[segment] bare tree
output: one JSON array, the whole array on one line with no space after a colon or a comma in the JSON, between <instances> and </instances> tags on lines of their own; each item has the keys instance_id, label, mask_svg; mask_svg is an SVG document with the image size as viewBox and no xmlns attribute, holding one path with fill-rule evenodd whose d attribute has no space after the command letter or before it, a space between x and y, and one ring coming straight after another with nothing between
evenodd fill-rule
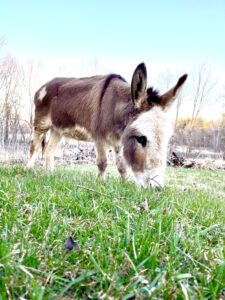
<instances>
[{"instance_id":1,"label":"bare tree","mask_svg":"<svg viewBox=\"0 0 225 300\"><path fill-rule=\"evenodd\" d=\"M212 78L210 70L206 64L202 64L195 68L192 74L192 83L188 86L190 87L189 92L189 98L192 105L191 112L191 116L188 131L188 146L187 151L189 154L192 150L193 142L193 130L194 126L200 115L200 114L205 107L210 105L215 104L218 99L215 92L216 85Z\"/></svg>"},{"instance_id":2,"label":"bare tree","mask_svg":"<svg viewBox=\"0 0 225 300\"><path fill-rule=\"evenodd\" d=\"M21 70L17 62L12 56L8 54L4 59L1 64L0 79L0 87L1 85L0 96L1 121L3 128L3 137L4 144L7 144L9 140L9 136L10 126L14 124L14 125L18 125L19 121L21 92L20 81L21 83Z\"/></svg>"},{"instance_id":3,"label":"bare tree","mask_svg":"<svg viewBox=\"0 0 225 300\"><path fill-rule=\"evenodd\" d=\"M40 63L38 62L31 61L26 65L24 66L23 71L24 75L24 79L23 83L25 91L25 95L24 95L27 100L26 105L28 112L29 124L32 129L33 124L34 104L34 94L37 89L39 85L40 69Z\"/></svg>"},{"instance_id":4,"label":"bare tree","mask_svg":"<svg viewBox=\"0 0 225 300\"><path fill-rule=\"evenodd\" d=\"M0 65L2 61L3 60L7 53L6 46L7 42L5 37L1 36L0 37Z\"/></svg>"},{"instance_id":5,"label":"bare tree","mask_svg":"<svg viewBox=\"0 0 225 300\"><path fill-rule=\"evenodd\" d=\"M202 109L206 107L206 105L211 105L217 101L217 97L215 97L215 83L212 79L211 73L209 69L206 64L202 64L196 68L193 72L193 74L192 78L193 78L190 91L190 95L193 106L192 105L191 121L192 125L198 117L202 110Z\"/></svg>"}]
</instances>

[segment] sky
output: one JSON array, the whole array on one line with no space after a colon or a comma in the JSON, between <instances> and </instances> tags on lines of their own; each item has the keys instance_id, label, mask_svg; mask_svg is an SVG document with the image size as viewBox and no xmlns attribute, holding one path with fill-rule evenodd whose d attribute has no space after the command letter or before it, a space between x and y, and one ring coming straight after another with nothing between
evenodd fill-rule
<instances>
[{"instance_id":1,"label":"sky","mask_svg":"<svg viewBox=\"0 0 225 300\"><path fill-rule=\"evenodd\" d=\"M75 73L73 76L86 76L92 73L114 72L119 73L127 79L131 79L132 73L137 64L143 61L147 64L149 78L154 81L155 76L164 71L189 73L197 65L204 63L210 68L215 78L223 84L225 80L225 0L219 0L190 0L150 1L116 0L112 1L108 0L83 0L78 1L66 0L62 1L52 0L27 1L23 0L0 0L0 36L4 36L7 40L10 51L22 61L40 60L45 68L44 79L53 75L62 76L67 72Z\"/></svg>"}]
</instances>

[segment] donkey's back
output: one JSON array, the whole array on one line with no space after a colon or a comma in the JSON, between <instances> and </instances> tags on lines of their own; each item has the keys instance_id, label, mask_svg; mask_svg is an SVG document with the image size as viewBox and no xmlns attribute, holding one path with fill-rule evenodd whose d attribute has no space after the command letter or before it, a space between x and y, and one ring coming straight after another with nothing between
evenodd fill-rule
<instances>
[{"instance_id":1,"label":"donkey's back","mask_svg":"<svg viewBox=\"0 0 225 300\"><path fill-rule=\"evenodd\" d=\"M119 75L113 74L102 76L96 76L81 78L56 78L48 82L37 91L35 95L35 117L34 122L35 130L43 133L52 128L68 135L68 131L73 137L75 128L81 127L96 139L100 130L99 125L102 111L108 112L108 115L112 115L115 108L115 102L120 101L123 96L116 93L117 89L121 90L119 86L125 82ZM126 90L130 91L128 84L126 82ZM110 84L110 94L107 90ZM125 98L129 101L129 95ZM107 123L109 123L109 116L107 118ZM103 100L103 98L108 98Z\"/></svg>"}]
</instances>

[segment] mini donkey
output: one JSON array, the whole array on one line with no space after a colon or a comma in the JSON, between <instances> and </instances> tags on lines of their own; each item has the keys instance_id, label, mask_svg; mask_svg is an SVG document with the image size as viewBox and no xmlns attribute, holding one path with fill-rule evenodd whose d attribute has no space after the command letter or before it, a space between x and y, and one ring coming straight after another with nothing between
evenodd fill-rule
<instances>
[{"instance_id":1,"label":"mini donkey","mask_svg":"<svg viewBox=\"0 0 225 300\"><path fill-rule=\"evenodd\" d=\"M107 166L106 149L110 147L114 148L116 156L116 163L118 170L122 177L126 178L128 166L134 173L137 184L146 187L162 187L166 163L167 146L172 133L172 126L168 119L167 112L187 77L185 73L173 88L161 96L153 87L147 88L147 71L144 63L140 63L135 70L132 78L131 87L121 76L114 74L81 78L56 78L42 86L36 93L34 100L35 104L34 137L30 149L30 158L27 167L32 167L44 141L46 133L50 130L50 137L44 149L44 155L47 169L53 170L54 154L57 145L63 136L85 141L93 141L96 147L99 176L103 177Z\"/></svg>"}]
</instances>

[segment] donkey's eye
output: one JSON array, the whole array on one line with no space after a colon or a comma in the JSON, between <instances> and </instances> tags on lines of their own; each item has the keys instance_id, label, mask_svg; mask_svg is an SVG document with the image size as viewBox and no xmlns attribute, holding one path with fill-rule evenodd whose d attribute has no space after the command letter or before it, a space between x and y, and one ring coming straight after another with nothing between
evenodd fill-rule
<instances>
[{"instance_id":1,"label":"donkey's eye","mask_svg":"<svg viewBox=\"0 0 225 300\"><path fill-rule=\"evenodd\" d=\"M144 147L145 147L147 143L147 139L146 136L137 136L135 137L138 143L139 143Z\"/></svg>"}]
</instances>

